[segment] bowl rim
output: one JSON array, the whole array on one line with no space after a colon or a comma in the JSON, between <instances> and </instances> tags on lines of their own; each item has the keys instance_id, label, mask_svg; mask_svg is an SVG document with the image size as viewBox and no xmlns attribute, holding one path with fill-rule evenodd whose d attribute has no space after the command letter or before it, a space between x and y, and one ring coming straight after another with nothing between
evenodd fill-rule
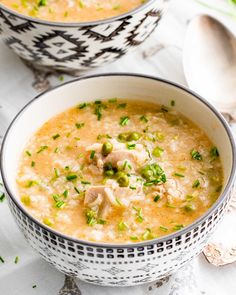
<instances>
[{"instance_id":1,"label":"bowl rim","mask_svg":"<svg viewBox=\"0 0 236 295\"><path fill-rule=\"evenodd\" d=\"M113 17L106 18L93 21L79 22L60 22L44 20L39 18L28 16L18 12L12 9L1 3L0 4L0 9L1 9L6 12L14 15L23 20L26 20L42 25L60 27L83 27L87 26L100 25L110 23L124 18L139 12L147 7L153 3L161 0L147 0L146 2L140 5L133 9L128 11L125 13L119 14Z\"/></svg>"},{"instance_id":2,"label":"bowl rim","mask_svg":"<svg viewBox=\"0 0 236 295\"><path fill-rule=\"evenodd\" d=\"M119 73L103 73L83 76L66 82L56 86L39 94L31 100L19 111L10 124L4 136L0 153L0 168L4 187L9 197L23 214L33 222L43 229L52 234L67 241L93 247L120 249L118 248L133 248L142 247L155 244L163 243L169 240L177 238L179 236L183 235L197 227L209 217L223 202L228 195L236 175L236 147L233 135L228 124L222 115L206 100L194 92L179 84L168 80L153 76L141 74L128 73ZM227 182L224 190L220 195L215 203L202 215L192 223L180 230L162 237L136 243L111 243L87 241L82 239L71 237L53 229L45 225L32 216L20 203L11 191L10 187L8 185L5 173L4 172L4 156L4 152L8 136L12 128L16 125L18 120L33 103L45 95L57 89L66 85L95 78L99 78L120 77L129 77L153 80L181 90L192 96L213 112L224 128L228 136L231 145L232 161L232 165L229 178Z\"/></svg>"}]
</instances>

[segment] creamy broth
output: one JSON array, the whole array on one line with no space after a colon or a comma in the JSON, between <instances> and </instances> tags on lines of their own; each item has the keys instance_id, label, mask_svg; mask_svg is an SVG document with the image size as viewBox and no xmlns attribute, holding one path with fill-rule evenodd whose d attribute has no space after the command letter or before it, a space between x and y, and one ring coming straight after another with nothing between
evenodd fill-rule
<instances>
[{"instance_id":1,"label":"creamy broth","mask_svg":"<svg viewBox=\"0 0 236 295\"><path fill-rule=\"evenodd\" d=\"M60 22L82 22L99 20L108 18L122 14L127 12L141 5L147 1L143 0L75 0L0 0L0 4L1 3L10 8L18 12L28 16L39 18L44 20Z\"/></svg>"},{"instance_id":2,"label":"creamy broth","mask_svg":"<svg viewBox=\"0 0 236 295\"><path fill-rule=\"evenodd\" d=\"M29 212L41 222L60 232L75 238L93 241L119 243L137 242L163 236L179 230L193 222L208 210L218 197L222 188L223 176L219 152L203 131L182 115L175 111L175 101L170 101L166 107L148 103L111 99L107 101L96 101L92 103L83 103L54 117L44 124L28 143L21 158L17 180L20 199Z\"/></svg>"}]
</instances>

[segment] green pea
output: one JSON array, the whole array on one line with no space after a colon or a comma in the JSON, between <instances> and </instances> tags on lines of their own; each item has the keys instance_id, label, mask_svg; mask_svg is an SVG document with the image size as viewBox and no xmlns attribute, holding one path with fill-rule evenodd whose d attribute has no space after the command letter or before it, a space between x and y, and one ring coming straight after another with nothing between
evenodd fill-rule
<instances>
[{"instance_id":1,"label":"green pea","mask_svg":"<svg viewBox=\"0 0 236 295\"><path fill-rule=\"evenodd\" d=\"M113 145L109 142L105 142L102 147L102 153L105 157L106 156L110 153L111 153L113 149Z\"/></svg>"},{"instance_id":2,"label":"green pea","mask_svg":"<svg viewBox=\"0 0 236 295\"><path fill-rule=\"evenodd\" d=\"M140 139L141 135L137 132L133 132L129 134L131 135L128 136L128 141L136 141Z\"/></svg>"},{"instance_id":3,"label":"green pea","mask_svg":"<svg viewBox=\"0 0 236 295\"><path fill-rule=\"evenodd\" d=\"M118 172L116 175L118 184L121 186L119 187L128 187L129 185L129 178L126 174L122 172Z\"/></svg>"},{"instance_id":4,"label":"green pea","mask_svg":"<svg viewBox=\"0 0 236 295\"><path fill-rule=\"evenodd\" d=\"M147 168L146 168L142 170L141 173L142 177L146 179L146 180L150 180L153 176L153 171Z\"/></svg>"}]
</instances>

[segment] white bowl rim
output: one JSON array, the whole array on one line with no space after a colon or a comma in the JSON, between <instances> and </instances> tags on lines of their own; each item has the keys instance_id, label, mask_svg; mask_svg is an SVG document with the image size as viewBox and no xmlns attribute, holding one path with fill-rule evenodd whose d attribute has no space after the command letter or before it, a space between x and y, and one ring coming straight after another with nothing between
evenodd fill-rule
<instances>
[{"instance_id":1,"label":"white bowl rim","mask_svg":"<svg viewBox=\"0 0 236 295\"><path fill-rule=\"evenodd\" d=\"M233 135L228 124L222 115L206 100L191 90L190 90L183 86L171 81L153 76L140 74L128 73L106 73L83 76L64 83L43 92L38 95L25 105L17 114L9 126L5 134L2 144L0 154L0 169L4 186L8 195L21 212L32 221L49 233L68 241L87 246L106 248L133 248L142 247L155 244L163 243L169 240L174 239L179 236L183 235L197 227L207 219L221 204L229 193L235 179L236 173L236 147ZM177 88L189 94L211 110L218 119L224 128L229 138L232 151L232 165L229 178L223 192L220 195L215 203L202 215L192 223L180 230L162 237L136 243L107 243L88 241L68 236L45 225L29 214L27 210L17 201L8 184L4 171L4 163L7 161L3 161L6 140L11 129L16 124L18 120L33 103L45 95L58 88L61 88L68 84L75 83L85 80L90 79L104 77L112 77L116 77L120 76L125 77L133 77L154 80Z\"/></svg>"},{"instance_id":2,"label":"white bowl rim","mask_svg":"<svg viewBox=\"0 0 236 295\"><path fill-rule=\"evenodd\" d=\"M93 21L79 22L63 22L49 21L25 15L5 6L5 5L0 3L0 9L1 9L6 12L14 15L21 19L30 21L37 24L50 26L63 27L83 27L88 26L99 25L113 22L124 18L130 15L137 13L150 5L156 1L161 1L159 0L147 0L146 2L127 12L116 16L98 20Z\"/></svg>"}]
</instances>

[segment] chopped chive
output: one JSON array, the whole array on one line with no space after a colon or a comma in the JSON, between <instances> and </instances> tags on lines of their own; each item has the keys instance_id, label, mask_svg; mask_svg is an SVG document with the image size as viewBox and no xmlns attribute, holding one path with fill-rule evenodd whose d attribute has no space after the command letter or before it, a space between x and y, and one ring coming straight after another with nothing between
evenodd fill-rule
<instances>
[{"instance_id":1,"label":"chopped chive","mask_svg":"<svg viewBox=\"0 0 236 295\"><path fill-rule=\"evenodd\" d=\"M173 108L175 105L175 100L171 100L171 103L170 103Z\"/></svg>"},{"instance_id":2,"label":"chopped chive","mask_svg":"<svg viewBox=\"0 0 236 295\"><path fill-rule=\"evenodd\" d=\"M106 220L100 219L98 219L97 223L100 224L104 225L105 223L106 225Z\"/></svg>"},{"instance_id":3,"label":"chopped chive","mask_svg":"<svg viewBox=\"0 0 236 295\"><path fill-rule=\"evenodd\" d=\"M59 76L58 80L59 78L59 81L63 82L64 80L64 76L62 75L60 76ZM46 0L42 0L40 1L45 1L46 3ZM44 7L46 5L45 3ZM66 16L66 15L65 14L65 16Z\"/></svg>"},{"instance_id":4,"label":"chopped chive","mask_svg":"<svg viewBox=\"0 0 236 295\"><path fill-rule=\"evenodd\" d=\"M149 240L154 238L153 234L152 234L150 229L148 227L142 236L142 239L145 240Z\"/></svg>"},{"instance_id":5,"label":"chopped chive","mask_svg":"<svg viewBox=\"0 0 236 295\"><path fill-rule=\"evenodd\" d=\"M136 145L137 144L133 144L127 143L127 147L130 151L131 150L135 149Z\"/></svg>"},{"instance_id":6,"label":"chopped chive","mask_svg":"<svg viewBox=\"0 0 236 295\"><path fill-rule=\"evenodd\" d=\"M63 208L65 206L65 202L63 201L59 201L56 203L56 207L59 208Z\"/></svg>"},{"instance_id":7,"label":"chopped chive","mask_svg":"<svg viewBox=\"0 0 236 295\"><path fill-rule=\"evenodd\" d=\"M126 223L122 221L120 223L119 221L118 228L119 231L123 231L127 229L128 229L128 227L127 223Z\"/></svg>"},{"instance_id":8,"label":"chopped chive","mask_svg":"<svg viewBox=\"0 0 236 295\"><path fill-rule=\"evenodd\" d=\"M53 223L50 219L46 217L46 218L43 219L43 223L48 226L52 226L53 224Z\"/></svg>"},{"instance_id":9,"label":"chopped chive","mask_svg":"<svg viewBox=\"0 0 236 295\"><path fill-rule=\"evenodd\" d=\"M25 153L26 153L29 157L33 155L27 150Z\"/></svg>"},{"instance_id":10,"label":"chopped chive","mask_svg":"<svg viewBox=\"0 0 236 295\"><path fill-rule=\"evenodd\" d=\"M1 263L5 263L4 259L3 259L1 255L0 258Z\"/></svg>"},{"instance_id":11,"label":"chopped chive","mask_svg":"<svg viewBox=\"0 0 236 295\"><path fill-rule=\"evenodd\" d=\"M143 115L139 118L140 120L141 121L142 121L146 123L148 122L148 120L146 116L144 115Z\"/></svg>"},{"instance_id":12,"label":"chopped chive","mask_svg":"<svg viewBox=\"0 0 236 295\"><path fill-rule=\"evenodd\" d=\"M56 168L54 168L54 173L56 178L60 177L59 176L59 170Z\"/></svg>"},{"instance_id":13,"label":"chopped chive","mask_svg":"<svg viewBox=\"0 0 236 295\"><path fill-rule=\"evenodd\" d=\"M128 187L133 190L136 190L136 187L132 186Z\"/></svg>"},{"instance_id":14,"label":"chopped chive","mask_svg":"<svg viewBox=\"0 0 236 295\"><path fill-rule=\"evenodd\" d=\"M52 136L53 140L55 140L61 136L58 134L56 134Z\"/></svg>"},{"instance_id":15,"label":"chopped chive","mask_svg":"<svg viewBox=\"0 0 236 295\"><path fill-rule=\"evenodd\" d=\"M118 123L122 126L124 126L128 124L129 122L129 117L127 116L122 117L120 119L120 123Z\"/></svg>"},{"instance_id":16,"label":"chopped chive","mask_svg":"<svg viewBox=\"0 0 236 295\"><path fill-rule=\"evenodd\" d=\"M80 193L80 192L78 188L76 187L74 187L74 189L79 195Z\"/></svg>"},{"instance_id":17,"label":"chopped chive","mask_svg":"<svg viewBox=\"0 0 236 295\"><path fill-rule=\"evenodd\" d=\"M117 98L113 98L108 100L109 103L113 103L117 102Z\"/></svg>"},{"instance_id":18,"label":"chopped chive","mask_svg":"<svg viewBox=\"0 0 236 295\"><path fill-rule=\"evenodd\" d=\"M65 166L64 169L68 171L69 169L70 171L70 167L69 166Z\"/></svg>"},{"instance_id":19,"label":"chopped chive","mask_svg":"<svg viewBox=\"0 0 236 295\"><path fill-rule=\"evenodd\" d=\"M192 188L198 188L200 185L200 181L198 179L194 181L192 185Z\"/></svg>"},{"instance_id":20,"label":"chopped chive","mask_svg":"<svg viewBox=\"0 0 236 295\"><path fill-rule=\"evenodd\" d=\"M46 6L47 4L47 0L39 0L38 3L39 8L41 6Z\"/></svg>"},{"instance_id":21,"label":"chopped chive","mask_svg":"<svg viewBox=\"0 0 236 295\"><path fill-rule=\"evenodd\" d=\"M158 196L155 196L153 200L155 201L153 202L158 202L159 198L160 200L160 195L156 195Z\"/></svg>"},{"instance_id":22,"label":"chopped chive","mask_svg":"<svg viewBox=\"0 0 236 295\"><path fill-rule=\"evenodd\" d=\"M57 146L54 151L54 153L58 153L59 149Z\"/></svg>"},{"instance_id":23,"label":"chopped chive","mask_svg":"<svg viewBox=\"0 0 236 295\"><path fill-rule=\"evenodd\" d=\"M136 212L136 221L141 222L139 223L143 222L144 219L142 213L142 208L137 208L133 206L133 208Z\"/></svg>"},{"instance_id":24,"label":"chopped chive","mask_svg":"<svg viewBox=\"0 0 236 295\"><path fill-rule=\"evenodd\" d=\"M133 241L137 241L138 239L138 237L136 236L130 236L130 239Z\"/></svg>"},{"instance_id":25,"label":"chopped chive","mask_svg":"<svg viewBox=\"0 0 236 295\"><path fill-rule=\"evenodd\" d=\"M68 195L68 190L66 190L61 194L66 198Z\"/></svg>"},{"instance_id":26,"label":"chopped chive","mask_svg":"<svg viewBox=\"0 0 236 295\"><path fill-rule=\"evenodd\" d=\"M0 198L0 202L3 202L5 199L5 193L1 193Z\"/></svg>"},{"instance_id":27,"label":"chopped chive","mask_svg":"<svg viewBox=\"0 0 236 295\"><path fill-rule=\"evenodd\" d=\"M34 285L33 284L32 288L36 288L38 286Z\"/></svg>"},{"instance_id":28,"label":"chopped chive","mask_svg":"<svg viewBox=\"0 0 236 295\"><path fill-rule=\"evenodd\" d=\"M83 103L79 104L78 108L81 109L85 109L83 108L87 107L87 103Z\"/></svg>"},{"instance_id":29,"label":"chopped chive","mask_svg":"<svg viewBox=\"0 0 236 295\"><path fill-rule=\"evenodd\" d=\"M162 105L161 107L161 111L165 113L167 113L169 110L166 106Z\"/></svg>"},{"instance_id":30,"label":"chopped chive","mask_svg":"<svg viewBox=\"0 0 236 295\"><path fill-rule=\"evenodd\" d=\"M183 228L185 227L181 224L178 224L174 226L173 229L173 230L177 231L182 229Z\"/></svg>"},{"instance_id":31,"label":"chopped chive","mask_svg":"<svg viewBox=\"0 0 236 295\"><path fill-rule=\"evenodd\" d=\"M115 199L117 203L119 206L123 206L122 202L121 201L117 196Z\"/></svg>"},{"instance_id":32,"label":"chopped chive","mask_svg":"<svg viewBox=\"0 0 236 295\"><path fill-rule=\"evenodd\" d=\"M37 151L37 155L38 154L47 149L48 149L48 146L41 146L39 150Z\"/></svg>"},{"instance_id":33,"label":"chopped chive","mask_svg":"<svg viewBox=\"0 0 236 295\"><path fill-rule=\"evenodd\" d=\"M192 204L188 204L184 206L185 211L187 212L191 212L195 211L195 209L193 205Z\"/></svg>"},{"instance_id":34,"label":"chopped chive","mask_svg":"<svg viewBox=\"0 0 236 295\"><path fill-rule=\"evenodd\" d=\"M16 265L19 261L19 257L17 256L16 256L14 262Z\"/></svg>"},{"instance_id":35,"label":"chopped chive","mask_svg":"<svg viewBox=\"0 0 236 295\"><path fill-rule=\"evenodd\" d=\"M160 226L159 229L164 232L167 232L168 230L168 228L163 226Z\"/></svg>"},{"instance_id":36,"label":"chopped chive","mask_svg":"<svg viewBox=\"0 0 236 295\"><path fill-rule=\"evenodd\" d=\"M77 175L73 174L70 174L66 176L66 178L69 182L70 181L77 179Z\"/></svg>"},{"instance_id":37,"label":"chopped chive","mask_svg":"<svg viewBox=\"0 0 236 295\"><path fill-rule=\"evenodd\" d=\"M123 109L126 108L127 104L128 103L120 103L122 104L118 104L117 108L119 109Z\"/></svg>"},{"instance_id":38,"label":"chopped chive","mask_svg":"<svg viewBox=\"0 0 236 295\"><path fill-rule=\"evenodd\" d=\"M178 173L174 173L173 176L184 178L185 176L182 174Z\"/></svg>"},{"instance_id":39,"label":"chopped chive","mask_svg":"<svg viewBox=\"0 0 236 295\"><path fill-rule=\"evenodd\" d=\"M176 208L176 206L169 203L168 204L167 202L166 207L171 208Z\"/></svg>"},{"instance_id":40,"label":"chopped chive","mask_svg":"<svg viewBox=\"0 0 236 295\"><path fill-rule=\"evenodd\" d=\"M210 156L214 158L215 158L219 157L219 153L217 148L215 147L213 147L210 151Z\"/></svg>"},{"instance_id":41,"label":"chopped chive","mask_svg":"<svg viewBox=\"0 0 236 295\"><path fill-rule=\"evenodd\" d=\"M82 184L88 185L92 183L88 181L87 181L81 181L81 185Z\"/></svg>"},{"instance_id":42,"label":"chopped chive","mask_svg":"<svg viewBox=\"0 0 236 295\"><path fill-rule=\"evenodd\" d=\"M90 159L94 159L95 154L95 150L92 150L90 155Z\"/></svg>"},{"instance_id":43,"label":"chopped chive","mask_svg":"<svg viewBox=\"0 0 236 295\"><path fill-rule=\"evenodd\" d=\"M198 151L193 149L190 153L190 154L192 158L192 159L200 161L202 160L202 156L201 155Z\"/></svg>"},{"instance_id":44,"label":"chopped chive","mask_svg":"<svg viewBox=\"0 0 236 295\"><path fill-rule=\"evenodd\" d=\"M82 129L80 128L84 127L85 123L76 123L75 125L77 129Z\"/></svg>"},{"instance_id":45,"label":"chopped chive","mask_svg":"<svg viewBox=\"0 0 236 295\"><path fill-rule=\"evenodd\" d=\"M35 167L35 161L32 161L31 163L31 167Z\"/></svg>"}]
</instances>

